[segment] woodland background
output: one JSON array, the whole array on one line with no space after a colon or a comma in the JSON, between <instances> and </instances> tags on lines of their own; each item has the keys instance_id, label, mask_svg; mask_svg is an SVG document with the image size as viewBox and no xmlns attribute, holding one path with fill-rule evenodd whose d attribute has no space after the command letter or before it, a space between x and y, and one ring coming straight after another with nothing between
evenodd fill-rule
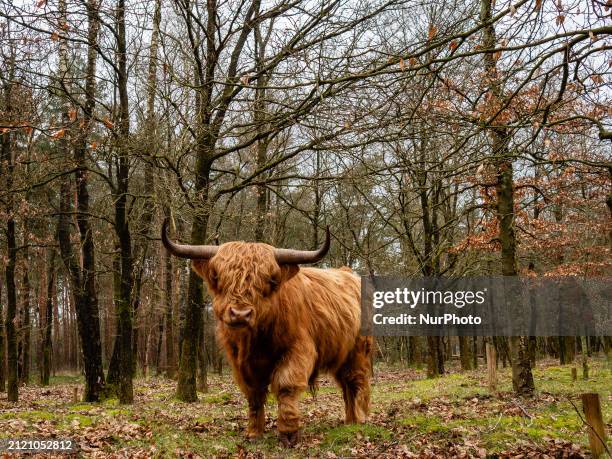
<instances>
[{"instance_id":1,"label":"woodland background","mask_svg":"<svg viewBox=\"0 0 612 459\"><path fill-rule=\"evenodd\" d=\"M350 266L358 273L434 276L486 275L606 276L612 268L612 178L611 5L609 0L462 1L394 0L235 0L198 2L189 0L0 0L0 318L0 389L16 402L21 386L37 381L47 385L51 374L84 373L84 401L95 401L116 395L123 404L134 401L134 375L163 374L176 379L176 396L185 402L197 400L197 389L206 390L209 367L221 373L224 363L214 340L214 322L204 286L185 261L170 257L159 244L161 221L170 216L177 237L191 243L221 243L238 238L303 249L317 247L328 224L333 234L331 252L321 266ZM440 376L455 356L466 371L477 365L485 342L493 343L503 364L511 363L513 390L525 396L539 386L531 370L546 355L571 363L576 352L610 352L610 337L448 339L411 337L378 339L376 360L426 366L429 377Z\"/></svg>"}]
</instances>

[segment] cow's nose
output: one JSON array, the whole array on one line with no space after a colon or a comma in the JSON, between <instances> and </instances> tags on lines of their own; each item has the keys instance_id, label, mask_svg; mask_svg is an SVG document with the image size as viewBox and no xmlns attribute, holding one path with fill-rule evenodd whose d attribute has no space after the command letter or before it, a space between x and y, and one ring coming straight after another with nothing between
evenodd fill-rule
<instances>
[{"instance_id":1,"label":"cow's nose","mask_svg":"<svg viewBox=\"0 0 612 459\"><path fill-rule=\"evenodd\" d=\"M252 308L244 309L238 309L231 307L230 308L230 319L233 321L240 321L247 322L251 319L253 311Z\"/></svg>"}]
</instances>

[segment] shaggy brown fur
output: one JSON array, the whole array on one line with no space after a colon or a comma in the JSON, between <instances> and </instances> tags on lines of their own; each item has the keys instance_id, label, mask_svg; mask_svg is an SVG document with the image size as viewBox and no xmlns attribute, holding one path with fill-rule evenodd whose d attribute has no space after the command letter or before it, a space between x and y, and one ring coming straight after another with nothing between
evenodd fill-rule
<instances>
[{"instance_id":1,"label":"shaggy brown fur","mask_svg":"<svg viewBox=\"0 0 612 459\"><path fill-rule=\"evenodd\" d=\"M332 373L343 391L347 423L364 422L368 414L370 398L370 356L372 349L372 337L360 337L360 280L349 268L332 269L301 268L295 265L278 265L273 255L273 247L260 243L231 242L222 245L215 256L209 260L194 260L193 267L206 281L213 296L213 306L217 319L217 336L227 353L236 381L248 399L249 409L248 438L254 438L263 434L265 422L264 406L269 388L276 396L279 405L277 427L284 444L290 445L297 441L300 427L299 396L309 385L314 386L317 374L322 371ZM233 319L248 314L248 320L236 327Z\"/></svg>"}]
</instances>

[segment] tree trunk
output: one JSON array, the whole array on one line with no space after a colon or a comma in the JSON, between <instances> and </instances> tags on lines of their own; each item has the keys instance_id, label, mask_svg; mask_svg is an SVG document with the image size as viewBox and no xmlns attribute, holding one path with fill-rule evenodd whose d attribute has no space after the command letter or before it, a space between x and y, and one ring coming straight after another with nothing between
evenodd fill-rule
<instances>
[{"instance_id":1,"label":"tree trunk","mask_svg":"<svg viewBox=\"0 0 612 459\"><path fill-rule=\"evenodd\" d=\"M267 161L267 152L269 141L265 134L266 128L266 88L268 80L268 75L263 70L267 42L269 36L263 37L261 33L261 23L258 22L253 29L254 35L254 45L255 63L257 76L255 86L255 97L253 113L253 117L259 138L256 143L257 155L257 159L256 166L258 170L263 169ZM259 242L263 242L266 234L266 229L268 225L268 191L266 185L256 185L257 200L256 205L255 241ZM257 9L256 14L259 14L259 4L257 4Z\"/></svg>"},{"instance_id":2,"label":"tree trunk","mask_svg":"<svg viewBox=\"0 0 612 459\"><path fill-rule=\"evenodd\" d=\"M155 116L155 96L157 88L157 59L159 43L159 31L161 19L161 0L156 0L154 10L148 69L147 91L146 126L147 138L143 146L142 157L150 157L144 164L144 174L143 193L144 197L143 210L140 220L137 224L138 237L134 251L134 260L140 259L140 266L135 276L133 311L134 322L137 323L137 316L139 311L143 276L146 260L149 256L148 252L149 242L155 207L154 202L155 180L151 158L155 156L158 149L157 146L160 142L157 136L157 122ZM133 328L133 373L135 376L138 352L139 334L139 329L137 325Z\"/></svg>"},{"instance_id":3,"label":"tree trunk","mask_svg":"<svg viewBox=\"0 0 612 459\"><path fill-rule=\"evenodd\" d=\"M165 317L166 327L165 325L166 341L166 375L170 378L174 378L176 373L176 360L174 346L174 335L173 304L172 300L173 292L173 287L172 283L173 279L173 273L172 260L170 254L165 250L163 250L164 264L164 279Z\"/></svg>"},{"instance_id":4,"label":"tree trunk","mask_svg":"<svg viewBox=\"0 0 612 459\"><path fill-rule=\"evenodd\" d=\"M202 322L202 312L204 305L204 288L202 280L192 269L189 274L189 283L184 325L183 337L181 347L177 392L177 398L183 401L192 402L197 400L196 376L198 349L200 345L200 330ZM191 244L204 244L206 229L208 218L207 209L203 213L195 215L192 227ZM201 188L207 195L209 166L204 168L205 174L198 174L198 178L206 177L206 185ZM200 159L197 163L203 163ZM198 166L198 171L202 170Z\"/></svg>"},{"instance_id":5,"label":"tree trunk","mask_svg":"<svg viewBox=\"0 0 612 459\"><path fill-rule=\"evenodd\" d=\"M185 310L185 321L181 348L177 392L177 398L183 401L192 402L197 400L196 376L198 349L200 345L200 330L202 323L202 313L204 306L204 288L203 281L194 270L190 270L187 302ZM199 193L201 206L197 209L193 220L191 236L191 244L200 245L205 243L207 227L210 212L208 200L212 150L210 144L200 145L196 168L196 189Z\"/></svg>"},{"instance_id":6,"label":"tree trunk","mask_svg":"<svg viewBox=\"0 0 612 459\"><path fill-rule=\"evenodd\" d=\"M418 369L422 368L423 361L422 348L422 337L416 336L409 336L409 349L410 349L409 353L410 357L409 359L409 363L416 366L417 370Z\"/></svg>"},{"instance_id":7,"label":"tree trunk","mask_svg":"<svg viewBox=\"0 0 612 459\"><path fill-rule=\"evenodd\" d=\"M444 373L444 363L443 346L442 342L441 337L437 336L427 336L428 350L428 363L427 378L433 378L438 377Z\"/></svg>"},{"instance_id":8,"label":"tree trunk","mask_svg":"<svg viewBox=\"0 0 612 459\"><path fill-rule=\"evenodd\" d=\"M30 376L31 352L31 322L30 318L31 310L31 287L28 269L26 266L23 273L22 284L22 310L23 318L20 329L22 352L22 358L20 362L19 381L20 384L28 384ZM29 260L27 245L27 240L23 239L26 247L23 251L23 256L25 260ZM28 233L27 222L24 226L24 233Z\"/></svg>"},{"instance_id":9,"label":"tree trunk","mask_svg":"<svg viewBox=\"0 0 612 459\"><path fill-rule=\"evenodd\" d=\"M16 312L16 295L15 278L16 252L15 225L14 217L9 217L7 224L7 250L9 255L6 267L5 274L7 294L7 309L5 323L7 346L7 387L8 401L18 402L18 367L17 344L17 336L15 324Z\"/></svg>"},{"instance_id":10,"label":"tree trunk","mask_svg":"<svg viewBox=\"0 0 612 459\"><path fill-rule=\"evenodd\" d=\"M7 344L7 386L8 400L14 402L18 401L18 367L17 344L17 331L15 325L17 306L15 278L15 271L17 254L16 239L16 225L14 216L13 197L9 192L6 201L7 226L6 233L8 259L5 270L5 278L7 294L7 307L5 321L5 325ZM11 130L3 131L0 136L1 140L0 163L0 176L4 176L4 190L12 190L13 176L15 167L12 147ZM15 56L15 49L11 47L11 53L9 65L9 74L7 79L3 79L3 110L8 116L12 116L12 92Z\"/></svg>"},{"instance_id":11,"label":"tree trunk","mask_svg":"<svg viewBox=\"0 0 612 459\"><path fill-rule=\"evenodd\" d=\"M197 388L199 391L204 393L208 392L208 383L207 379L208 371L208 362L207 355L205 351L205 347L206 339L205 332L204 319L200 329L200 344L198 347L198 365Z\"/></svg>"},{"instance_id":12,"label":"tree trunk","mask_svg":"<svg viewBox=\"0 0 612 459\"><path fill-rule=\"evenodd\" d=\"M160 314L158 320L158 333L156 346L155 351L155 357L156 375L158 376L162 374L163 370L161 362L162 362L162 349L164 330L164 322L165 318L164 314Z\"/></svg>"},{"instance_id":13,"label":"tree trunk","mask_svg":"<svg viewBox=\"0 0 612 459\"><path fill-rule=\"evenodd\" d=\"M513 175L513 161L509 149L509 144L510 133L506 127L500 124L498 120L491 120L489 130L490 137L492 142L493 160L497 169L496 193L497 197L497 216L499 223L499 239L501 247L502 276L517 276L516 255L516 237L514 229L514 198ZM528 347L528 337L509 337L512 369L512 376L514 391L521 395L531 395L535 389L530 363ZM484 55L485 72L489 83L489 89L492 101L501 101L503 97L503 91L496 67L496 61L493 51ZM491 22L492 14L492 0L481 0L481 21L487 24L483 29L483 49L488 50L494 50L497 45L494 26Z\"/></svg>"},{"instance_id":14,"label":"tree trunk","mask_svg":"<svg viewBox=\"0 0 612 459\"><path fill-rule=\"evenodd\" d=\"M42 355L41 378L41 385L45 386L49 384L51 363L52 347L53 310L53 299L55 292L55 253L54 249L50 249L50 253L47 270L47 280L45 304L44 326L42 332Z\"/></svg>"},{"instance_id":15,"label":"tree trunk","mask_svg":"<svg viewBox=\"0 0 612 459\"><path fill-rule=\"evenodd\" d=\"M70 233L72 206L70 176L64 176L61 183L60 198L60 217L58 225L58 238L62 260L68 272L74 298L78 330L81 341L85 378L84 401L98 401L104 389L104 376L102 368L102 359L98 300L95 282L95 252L92 227L90 222L88 178L86 161L88 140L95 106L95 81L98 32L99 28L98 7L96 0L89 0L87 4L88 18L88 46L85 83L85 99L82 128L78 134L74 151L74 160L78 168L75 174L76 184L77 206L76 219L80 237L79 256L74 253ZM67 47L67 39L62 39L60 43L60 78L64 78L68 70ZM69 113L70 105L66 97L62 113L63 124L67 130L70 124ZM60 149L68 162L69 145L65 137L60 140ZM60 15L66 22L66 1L61 0L59 4ZM68 82L62 81L60 86L69 87Z\"/></svg>"},{"instance_id":16,"label":"tree trunk","mask_svg":"<svg viewBox=\"0 0 612 459\"><path fill-rule=\"evenodd\" d=\"M3 319L4 314L3 314L2 291L3 279L0 279L0 392L4 392L6 389L6 373L5 362L6 358L5 339L5 325Z\"/></svg>"},{"instance_id":17,"label":"tree trunk","mask_svg":"<svg viewBox=\"0 0 612 459\"><path fill-rule=\"evenodd\" d=\"M559 347L559 354L560 364L568 364L573 363L575 358L576 342L576 338L569 336L562 336L558 337Z\"/></svg>"},{"instance_id":18,"label":"tree trunk","mask_svg":"<svg viewBox=\"0 0 612 459\"><path fill-rule=\"evenodd\" d=\"M466 336L460 336L459 339L460 361L462 370L469 370L473 369L472 365L473 361L472 349L471 344L471 338Z\"/></svg>"},{"instance_id":19,"label":"tree trunk","mask_svg":"<svg viewBox=\"0 0 612 459\"><path fill-rule=\"evenodd\" d=\"M117 144L118 156L116 176L117 180L115 196L115 232L118 240L120 276L119 281L119 295L115 297L115 305L117 317L117 340L115 345L118 355L118 377L115 385L120 403L133 403L133 382L132 303L132 290L134 277L131 235L128 218L127 199L129 191L129 111L126 42L125 13L125 0L118 0L116 12L117 42L117 84L119 95L119 118Z\"/></svg>"}]
</instances>

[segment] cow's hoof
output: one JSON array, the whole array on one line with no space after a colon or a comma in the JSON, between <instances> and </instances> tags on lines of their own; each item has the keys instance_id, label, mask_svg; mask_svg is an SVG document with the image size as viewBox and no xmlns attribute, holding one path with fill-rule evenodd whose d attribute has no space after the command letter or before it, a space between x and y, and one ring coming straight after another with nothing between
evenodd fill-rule
<instances>
[{"instance_id":1,"label":"cow's hoof","mask_svg":"<svg viewBox=\"0 0 612 459\"><path fill-rule=\"evenodd\" d=\"M279 432L279 438L282 445L287 448L293 448L300 440L301 435L299 430L292 432Z\"/></svg>"},{"instance_id":2,"label":"cow's hoof","mask_svg":"<svg viewBox=\"0 0 612 459\"><path fill-rule=\"evenodd\" d=\"M252 442L257 440L261 438L263 434L263 432L249 431L248 433L247 431L246 437L247 441Z\"/></svg>"}]
</instances>

